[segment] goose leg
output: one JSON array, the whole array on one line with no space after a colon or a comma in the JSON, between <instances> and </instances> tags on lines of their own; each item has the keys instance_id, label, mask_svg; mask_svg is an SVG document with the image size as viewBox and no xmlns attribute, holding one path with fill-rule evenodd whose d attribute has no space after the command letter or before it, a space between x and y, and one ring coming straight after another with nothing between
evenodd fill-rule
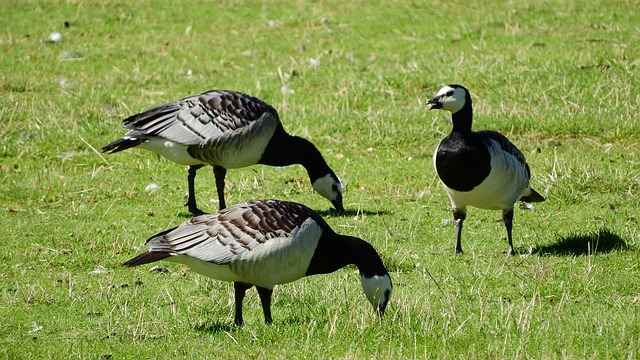
<instances>
[{"instance_id":1,"label":"goose leg","mask_svg":"<svg viewBox=\"0 0 640 360\"><path fill-rule=\"evenodd\" d=\"M219 166L213 166L214 176L215 174L216 185L219 203L219 209L221 210L227 207L226 206L224 196L224 191L226 171L225 167Z\"/></svg>"},{"instance_id":2,"label":"goose leg","mask_svg":"<svg viewBox=\"0 0 640 360\"><path fill-rule=\"evenodd\" d=\"M193 165L188 167L188 197L186 205L188 207L188 211L195 215L195 216L204 214L204 212L198 209L196 203L194 182L197 170L205 165Z\"/></svg>"},{"instance_id":3,"label":"goose leg","mask_svg":"<svg viewBox=\"0 0 640 360\"><path fill-rule=\"evenodd\" d=\"M513 213L513 209L505 209L507 210L503 210L503 219L507 232L508 244L509 248L508 250L508 254L512 255L516 255L516 253L513 247L512 240L512 227Z\"/></svg>"},{"instance_id":4,"label":"goose leg","mask_svg":"<svg viewBox=\"0 0 640 360\"><path fill-rule=\"evenodd\" d=\"M262 287L256 286L261 302L263 310L265 321L268 325L272 323L271 308L271 301L273 289L264 288Z\"/></svg>"},{"instance_id":5,"label":"goose leg","mask_svg":"<svg viewBox=\"0 0 640 360\"><path fill-rule=\"evenodd\" d=\"M464 210L453 208L453 216L455 221L456 231L456 238L455 253L463 253L461 245L461 235L462 231L463 223L466 217L466 211Z\"/></svg>"},{"instance_id":6,"label":"goose leg","mask_svg":"<svg viewBox=\"0 0 640 360\"><path fill-rule=\"evenodd\" d=\"M248 284L240 282L234 282L235 304L235 314L234 321L235 325L239 326L243 326L243 319L242 310L243 300L245 296L247 290L253 286L253 285Z\"/></svg>"}]
</instances>

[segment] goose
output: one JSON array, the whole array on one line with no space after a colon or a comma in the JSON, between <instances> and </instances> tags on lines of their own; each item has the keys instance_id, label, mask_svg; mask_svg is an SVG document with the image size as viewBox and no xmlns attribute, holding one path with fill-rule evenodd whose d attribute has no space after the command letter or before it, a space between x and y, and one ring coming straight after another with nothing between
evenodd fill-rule
<instances>
[{"instance_id":1,"label":"goose","mask_svg":"<svg viewBox=\"0 0 640 360\"><path fill-rule=\"evenodd\" d=\"M442 140L435 151L433 159L437 174L450 200L457 233L455 248L455 253L462 253L461 240L462 229L468 206L492 210L502 210L502 216L507 232L508 254L515 254L512 242L512 226L514 205L517 201L530 202L541 202L545 200L540 194L530 187L529 182L531 176L529 167L522 152L502 134L494 131L472 131L472 103L470 93L465 87L455 84L442 87L436 95L425 104L431 109L440 109L452 112L452 132Z\"/></svg>"},{"instance_id":2,"label":"goose","mask_svg":"<svg viewBox=\"0 0 640 360\"><path fill-rule=\"evenodd\" d=\"M388 303L392 289L391 279L378 253L369 243L359 238L335 233L321 217L305 205L277 200L263 200L246 202L226 208L216 213L197 216L176 227L153 236L146 241L148 251L124 263L126 268L164 260L179 263L187 266L198 273L217 280L233 282L235 295L235 325L243 325L242 303L247 289L255 286L259 295L266 323L272 323L271 298L274 286L291 282L306 276L330 273L352 263L359 269L364 293L378 315L382 317Z\"/></svg>"},{"instance_id":3,"label":"goose","mask_svg":"<svg viewBox=\"0 0 640 360\"><path fill-rule=\"evenodd\" d=\"M188 197L186 205L193 215L205 214L197 207L194 185L196 171L206 165L213 166L220 209L225 208L224 188L227 169L245 167L256 164L275 166L304 165L315 191L329 200L338 212L343 211L342 195L343 187L342 183L329 166L317 148L309 141L300 137L289 135L284 129L277 112L273 107L258 98L238 92L225 90L212 90L201 94L188 96L182 99L157 106L125 119L123 128L128 131L123 137L102 147L103 153L114 153L135 147L139 147L156 153L176 163L188 166Z\"/></svg>"}]
</instances>

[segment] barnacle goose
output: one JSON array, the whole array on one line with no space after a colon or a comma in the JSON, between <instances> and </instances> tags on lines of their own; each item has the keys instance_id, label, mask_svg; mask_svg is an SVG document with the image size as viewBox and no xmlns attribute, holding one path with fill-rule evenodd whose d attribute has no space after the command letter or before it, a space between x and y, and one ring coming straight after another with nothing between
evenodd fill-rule
<instances>
[{"instance_id":1,"label":"barnacle goose","mask_svg":"<svg viewBox=\"0 0 640 360\"><path fill-rule=\"evenodd\" d=\"M433 109L440 109L452 112L452 132L442 140L435 151L433 159L437 173L451 202L457 233L455 249L456 253L461 253L461 235L463 223L466 217L467 206L493 210L502 210L502 216L506 228L510 255L515 253L512 243L512 224L514 205L517 201L530 202L541 202L546 200L529 186L530 170L522 152L504 136L494 131L472 131L472 103L469 91L461 85L448 85L439 90L435 97L427 101L426 105Z\"/></svg>"},{"instance_id":2,"label":"barnacle goose","mask_svg":"<svg viewBox=\"0 0 640 360\"><path fill-rule=\"evenodd\" d=\"M137 146L154 152L174 162L188 166L188 210L195 215L204 214L196 205L194 182L197 170L206 165L213 165L220 209L225 208L224 183L227 169L245 167L256 164L279 166L302 164L307 171L314 189L321 195L330 200L338 212L343 210L342 196L343 186L340 180L330 168L317 148L308 140L290 135L284 130L276 110L262 100L240 92L221 90L212 90L202 94L189 96L180 100L160 105L124 119L124 129L128 131L123 137L102 147L102 152L114 153Z\"/></svg>"},{"instance_id":3,"label":"barnacle goose","mask_svg":"<svg viewBox=\"0 0 640 360\"><path fill-rule=\"evenodd\" d=\"M186 265L198 273L218 280L234 282L235 298L235 324L243 324L242 303L247 289L256 286L262 305L265 321L271 323L271 296L275 285L288 283L309 275L330 273L352 263L359 269L364 293L378 315L382 316L388 303L392 289L391 279L378 253L369 243L359 238L336 234L319 215L304 205L276 200L248 202L232 206L213 214L197 216L172 229L160 233L146 240L148 251L124 263L128 268L161 260L166 260Z\"/></svg>"}]
</instances>

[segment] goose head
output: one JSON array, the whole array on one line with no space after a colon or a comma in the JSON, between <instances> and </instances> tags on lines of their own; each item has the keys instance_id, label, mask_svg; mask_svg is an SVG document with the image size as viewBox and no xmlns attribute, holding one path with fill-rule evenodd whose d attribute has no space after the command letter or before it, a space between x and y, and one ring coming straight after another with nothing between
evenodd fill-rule
<instances>
[{"instance_id":1,"label":"goose head","mask_svg":"<svg viewBox=\"0 0 640 360\"><path fill-rule=\"evenodd\" d=\"M376 313L381 317L383 316L387 305L389 301L392 290L392 285L390 277L387 273L383 275L375 275L371 277L368 277L364 275L361 276L361 281L364 292L368 300L373 306Z\"/></svg>"},{"instance_id":2,"label":"goose head","mask_svg":"<svg viewBox=\"0 0 640 360\"><path fill-rule=\"evenodd\" d=\"M329 173L319 178L312 182L312 185L316 192L329 200L333 205L338 212L344 211L342 193L343 189L343 185L341 181L335 174Z\"/></svg>"},{"instance_id":3,"label":"goose head","mask_svg":"<svg viewBox=\"0 0 640 360\"><path fill-rule=\"evenodd\" d=\"M471 106L471 98L468 90L463 86L453 84L455 85L448 85L441 88L436 95L436 96L426 102L426 104L429 108L429 110L438 109L446 110L455 113L459 111L467 105Z\"/></svg>"}]
</instances>

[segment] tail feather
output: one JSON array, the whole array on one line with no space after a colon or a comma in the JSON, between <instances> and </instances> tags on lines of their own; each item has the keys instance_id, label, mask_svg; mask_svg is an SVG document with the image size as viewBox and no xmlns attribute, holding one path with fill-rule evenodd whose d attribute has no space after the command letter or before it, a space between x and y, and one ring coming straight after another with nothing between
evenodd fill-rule
<instances>
[{"instance_id":1,"label":"tail feather","mask_svg":"<svg viewBox=\"0 0 640 360\"><path fill-rule=\"evenodd\" d=\"M101 151L105 153L114 153L122 151L139 145L145 141L144 139L130 138L121 138L106 145L101 148Z\"/></svg>"},{"instance_id":2,"label":"tail feather","mask_svg":"<svg viewBox=\"0 0 640 360\"><path fill-rule=\"evenodd\" d=\"M530 202L541 202L545 201L545 198L533 189L530 189L530 193L520 198L520 201L532 203Z\"/></svg>"},{"instance_id":3,"label":"tail feather","mask_svg":"<svg viewBox=\"0 0 640 360\"><path fill-rule=\"evenodd\" d=\"M155 251L150 251L139 255L134 258L129 260L122 264L122 266L127 267L132 267L146 264L154 262L165 259L171 256L171 253Z\"/></svg>"}]
</instances>

